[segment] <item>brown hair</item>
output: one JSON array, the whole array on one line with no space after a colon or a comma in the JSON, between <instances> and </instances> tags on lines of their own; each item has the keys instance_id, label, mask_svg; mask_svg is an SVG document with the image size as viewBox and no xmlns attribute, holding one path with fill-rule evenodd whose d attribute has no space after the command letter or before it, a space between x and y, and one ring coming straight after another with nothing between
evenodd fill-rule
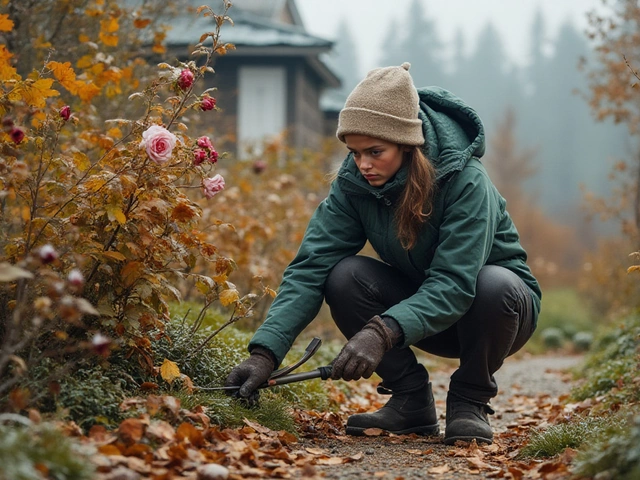
<instances>
[{"instance_id":1,"label":"brown hair","mask_svg":"<svg viewBox=\"0 0 640 480\"><path fill-rule=\"evenodd\" d=\"M425 156L420 148L416 146L409 151L405 153L405 161L408 165L407 182L401 195L399 203L396 208L395 219L398 236L404 249L409 250L415 246L419 234L424 224L432 213L433 209L433 198L436 187L436 172L433 166Z\"/></svg>"}]
</instances>

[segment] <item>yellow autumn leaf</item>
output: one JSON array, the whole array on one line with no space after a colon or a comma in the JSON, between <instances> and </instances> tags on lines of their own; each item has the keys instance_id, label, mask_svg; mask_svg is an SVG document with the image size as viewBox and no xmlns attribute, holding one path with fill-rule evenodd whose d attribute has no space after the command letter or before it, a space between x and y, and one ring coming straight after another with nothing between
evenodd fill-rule
<instances>
[{"instance_id":1,"label":"yellow autumn leaf","mask_svg":"<svg viewBox=\"0 0 640 480\"><path fill-rule=\"evenodd\" d=\"M640 265L633 265L635 266L631 266L627 269L627 273L636 272L640 272Z\"/></svg>"},{"instance_id":2,"label":"yellow autumn leaf","mask_svg":"<svg viewBox=\"0 0 640 480\"><path fill-rule=\"evenodd\" d=\"M51 69L55 77L61 85L71 93L76 95L77 89L76 74L71 66L70 62L61 63L55 61L47 62L47 68Z\"/></svg>"},{"instance_id":3,"label":"yellow autumn leaf","mask_svg":"<svg viewBox=\"0 0 640 480\"><path fill-rule=\"evenodd\" d=\"M15 90L14 96L12 94L12 100L16 95L23 100L29 105L38 108L44 108L47 98L55 96L59 96L59 92L50 88L55 80L51 79L40 79L33 81L27 81L18 85Z\"/></svg>"},{"instance_id":4,"label":"yellow autumn leaf","mask_svg":"<svg viewBox=\"0 0 640 480\"><path fill-rule=\"evenodd\" d=\"M87 103L91 101L94 97L100 93L100 89L92 83L76 82L77 90L77 94L82 101Z\"/></svg>"},{"instance_id":5,"label":"yellow autumn leaf","mask_svg":"<svg viewBox=\"0 0 640 480\"><path fill-rule=\"evenodd\" d=\"M91 164L89 159L85 153L79 152L75 152L73 155L73 162L77 169L83 172L90 168Z\"/></svg>"},{"instance_id":6,"label":"yellow autumn leaf","mask_svg":"<svg viewBox=\"0 0 640 480\"><path fill-rule=\"evenodd\" d=\"M85 34L80 34L78 37L78 41L81 43L86 43L90 41L90 38Z\"/></svg>"},{"instance_id":7,"label":"yellow autumn leaf","mask_svg":"<svg viewBox=\"0 0 640 480\"><path fill-rule=\"evenodd\" d=\"M275 298L277 294L278 293L274 290L268 287L265 288L266 293L270 295L273 298Z\"/></svg>"},{"instance_id":8,"label":"yellow autumn leaf","mask_svg":"<svg viewBox=\"0 0 640 480\"><path fill-rule=\"evenodd\" d=\"M111 34L100 32L99 34L99 38L102 43L107 46L111 46L115 47L119 44L118 43L119 38L117 34Z\"/></svg>"},{"instance_id":9,"label":"yellow autumn leaf","mask_svg":"<svg viewBox=\"0 0 640 480\"><path fill-rule=\"evenodd\" d=\"M8 32L12 30L14 26L14 22L13 21L9 19L9 15L7 14L0 14L0 31L6 31Z\"/></svg>"},{"instance_id":10,"label":"yellow autumn leaf","mask_svg":"<svg viewBox=\"0 0 640 480\"><path fill-rule=\"evenodd\" d=\"M180 378L180 369L176 363L165 358L160 368L160 372L161 376L167 383L171 384L175 379Z\"/></svg>"},{"instance_id":11,"label":"yellow autumn leaf","mask_svg":"<svg viewBox=\"0 0 640 480\"><path fill-rule=\"evenodd\" d=\"M120 207L116 205L107 205L106 210L108 217L110 221L118 221L118 223L122 224L126 223L126 217L124 213Z\"/></svg>"},{"instance_id":12,"label":"yellow autumn leaf","mask_svg":"<svg viewBox=\"0 0 640 480\"><path fill-rule=\"evenodd\" d=\"M14 79L18 77L16 69L10 64L9 60L13 55L6 49L4 45L0 45L0 80L7 80Z\"/></svg>"},{"instance_id":13,"label":"yellow autumn leaf","mask_svg":"<svg viewBox=\"0 0 640 480\"><path fill-rule=\"evenodd\" d=\"M119 27L118 19L115 17L110 17L110 18L103 20L102 19L100 23L101 27L101 31L107 33L114 33L118 31Z\"/></svg>"},{"instance_id":14,"label":"yellow autumn leaf","mask_svg":"<svg viewBox=\"0 0 640 480\"><path fill-rule=\"evenodd\" d=\"M221 292L219 298L220 302L223 306L227 306L239 299L239 294L237 290L233 289L228 289Z\"/></svg>"}]
</instances>

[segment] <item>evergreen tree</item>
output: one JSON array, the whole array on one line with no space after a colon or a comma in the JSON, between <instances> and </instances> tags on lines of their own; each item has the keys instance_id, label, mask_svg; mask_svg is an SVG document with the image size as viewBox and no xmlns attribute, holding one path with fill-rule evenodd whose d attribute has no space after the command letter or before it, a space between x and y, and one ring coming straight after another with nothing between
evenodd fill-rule
<instances>
[{"instance_id":1,"label":"evergreen tree","mask_svg":"<svg viewBox=\"0 0 640 480\"><path fill-rule=\"evenodd\" d=\"M342 85L339 91L345 95L348 95L361 79L362 72L360 72L359 58L356 45L352 35L352 28L348 21L343 17L339 23L336 32L335 43L327 62L334 72L341 80Z\"/></svg>"},{"instance_id":2,"label":"evergreen tree","mask_svg":"<svg viewBox=\"0 0 640 480\"><path fill-rule=\"evenodd\" d=\"M404 62L411 62L411 73L416 86L437 85L444 86L446 77L444 67L442 53L442 43L438 37L435 22L426 16L423 6L423 0L413 0L408 10L406 19L401 23L402 27L398 27L397 22L392 22L385 41L385 49L381 58L381 65L399 65Z\"/></svg>"},{"instance_id":3,"label":"evergreen tree","mask_svg":"<svg viewBox=\"0 0 640 480\"><path fill-rule=\"evenodd\" d=\"M460 83L458 94L474 107L488 127L489 136L493 130L492 127L508 106L517 106L520 100L521 95L514 69L509 65L500 36L492 24L488 23L481 32L476 42L476 47L467 60L458 69L456 74Z\"/></svg>"}]
</instances>

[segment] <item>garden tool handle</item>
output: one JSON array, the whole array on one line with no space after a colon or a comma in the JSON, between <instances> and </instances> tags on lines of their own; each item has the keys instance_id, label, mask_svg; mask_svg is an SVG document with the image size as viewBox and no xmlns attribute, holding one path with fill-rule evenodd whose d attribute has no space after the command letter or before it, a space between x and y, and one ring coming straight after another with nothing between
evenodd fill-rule
<instances>
[{"instance_id":1,"label":"garden tool handle","mask_svg":"<svg viewBox=\"0 0 640 480\"><path fill-rule=\"evenodd\" d=\"M258 388L265 388L312 379L319 378L323 380L329 379L331 375L332 365L323 366L311 371L305 372L295 373L270 379L265 383L259 386Z\"/></svg>"}]
</instances>

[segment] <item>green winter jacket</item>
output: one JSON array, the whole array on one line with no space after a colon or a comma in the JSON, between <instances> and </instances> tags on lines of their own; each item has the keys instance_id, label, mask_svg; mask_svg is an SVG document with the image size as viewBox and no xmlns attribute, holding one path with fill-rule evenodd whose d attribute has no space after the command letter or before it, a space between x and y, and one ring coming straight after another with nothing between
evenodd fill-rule
<instances>
[{"instance_id":1,"label":"green winter jacket","mask_svg":"<svg viewBox=\"0 0 640 480\"><path fill-rule=\"evenodd\" d=\"M326 199L320 204L311 219L297 255L285 271L278 293L263 324L258 328L249 345L249 349L259 345L272 351L280 363L298 335L314 318L321 307L325 280L332 269L343 258L357 254L368 240L381 259L422 284L415 294L384 312L398 322L404 333L404 347L447 329L470 308L476 292L476 282L480 269L487 264L503 266L517 274L531 290L536 318L540 308L541 290L526 263L526 253L520 244L517 231L505 207L505 202L492 183L479 159L484 154L485 142L483 125L476 112L452 94L438 87L418 88L421 103L420 116L426 141L422 149L437 171L437 187L433 211L416 245L409 251L404 250L395 234L394 221L394 205L406 181L407 169L403 167L383 187L373 187L362 177L350 153L343 163Z\"/></svg>"}]
</instances>

